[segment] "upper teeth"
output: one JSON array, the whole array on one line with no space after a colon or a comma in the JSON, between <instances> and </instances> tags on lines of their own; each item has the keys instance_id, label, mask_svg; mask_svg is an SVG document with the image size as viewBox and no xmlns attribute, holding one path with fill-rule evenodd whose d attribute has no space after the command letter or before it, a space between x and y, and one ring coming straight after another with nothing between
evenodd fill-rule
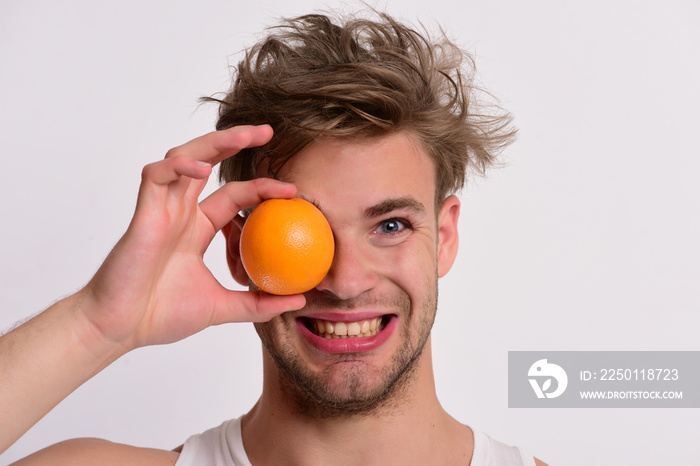
<instances>
[{"instance_id":1,"label":"upper teeth","mask_svg":"<svg viewBox=\"0 0 700 466\"><path fill-rule=\"evenodd\" d=\"M379 329L382 318L378 317L376 318L350 322L334 322L318 319L312 319L312 328L316 334L325 338L337 338L358 337L360 336L367 337L375 335Z\"/></svg>"}]
</instances>

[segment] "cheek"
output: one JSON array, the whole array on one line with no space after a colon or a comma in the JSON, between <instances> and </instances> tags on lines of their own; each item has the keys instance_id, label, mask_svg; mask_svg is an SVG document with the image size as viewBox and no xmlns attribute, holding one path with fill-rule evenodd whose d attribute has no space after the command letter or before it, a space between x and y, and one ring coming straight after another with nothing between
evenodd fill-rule
<instances>
[{"instance_id":1,"label":"cheek","mask_svg":"<svg viewBox=\"0 0 700 466\"><path fill-rule=\"evenodd\" d=\"M256 323L254 325L257 332L263 342L271 343L277 346L284 345L289 339L290 332L288 331L289 324L282 314L275 317L268 322Z\"/></svg>"},{"instance_id":2,"label":"cheek","mask_svg":"<svg viewBox=\"0 0 700 466\"><path fill-rule=\"evenodd\" d=\"M389 249L382 254L382 266L383 274L401 288L415 300L415 295L424 293L426 289L435 279L437 271L437 265L433 248L425 242L418 247L414 244L407 243Z\"/></svg>"}]
</instances>

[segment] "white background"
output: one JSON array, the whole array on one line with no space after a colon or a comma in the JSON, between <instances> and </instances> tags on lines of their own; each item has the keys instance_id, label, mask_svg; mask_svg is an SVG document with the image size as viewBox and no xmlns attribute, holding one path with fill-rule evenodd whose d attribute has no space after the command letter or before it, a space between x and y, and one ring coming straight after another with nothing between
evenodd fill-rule
<instances>
[{"instance_id":1,"label":"white background","mask_svg":"<svg viewBox=\"0 0 700 466\"><path fill-rule=\"evenodd\" d=\"M507 352L513 350L698 350L700 260L699 159L697 146L700 69L700 8L696 1L508 1L386 0L376 6L406 20L443 25L450 35L476 56L480 79L516 117L520 140L506 152L507 167L471 185L463 194L460 256L452 272L441 281L439 313L433 337L438 393L444 405L458 419L507 443L523 446L553 465L700 464L698 409L508 409L507 404ZM280 15L298 15L328 5L310 0L238 2L221 0L112 2L4 0L0 5L0 197L1 329L37 312L86 283L126 227L132 214L142 166L163 156L165 151L213 128L215 108L198 108L197 97L228 89L229 61ZM75 392L0 458L2 465L64 438L92 436L138 445L172 449L190 436L249 410L261 388L260 347L251 325L229 325L209 330L172 346L142 349L123 358ZM229 286L221 241L216 239L206 259L219 278Z\"/></svg>"}]
</instances>

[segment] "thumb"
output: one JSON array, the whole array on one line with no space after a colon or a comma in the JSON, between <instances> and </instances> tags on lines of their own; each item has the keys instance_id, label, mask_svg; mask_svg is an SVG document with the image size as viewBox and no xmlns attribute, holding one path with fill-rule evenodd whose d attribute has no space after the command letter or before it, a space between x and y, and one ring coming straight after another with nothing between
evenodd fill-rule
<instances>
[{"instance_id":1,"label":"thumb","mask_svg":"<svg viewBox=\"0 0 700 466\"><path fill-rule=\"evenodd\" d=\"M218 306L211 325L217 325L234 322L265 322L282 313L303 308L306 303L305 295L300 294L285 296L278 296L266 293L260 290L250 291L228 291L223 297L224 301Z\"/></svg>"}]
</instances>

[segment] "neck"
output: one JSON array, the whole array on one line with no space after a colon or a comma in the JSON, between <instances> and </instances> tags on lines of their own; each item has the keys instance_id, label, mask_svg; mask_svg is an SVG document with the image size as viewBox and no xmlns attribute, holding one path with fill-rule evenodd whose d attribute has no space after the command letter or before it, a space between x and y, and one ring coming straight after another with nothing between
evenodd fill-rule
<instances>
[{"instance_id":1,"label":"neck","mask_svg":"<svg viewBox=\"0 0 700 466\"><path fill-rule=\"evenodd\" d=\"M297 409L288 391L282 388L281 377L270 356L264 351L264 386L261 398L243 420L243 440L247 453L253 465L332 464L364 465L407 464L454 464L453 460L460 457L465 465L473 450L472 436L467 427L460 424L444 411L436 396L429 339L408 382L389 400L370 414L323 418L314 418ZM442 446L438 451L433 447L438 444ZM443 462L439 460L440 455L445 455ZM445 439L454 439L446 444Z\"/></svg>"}]
</instances>

